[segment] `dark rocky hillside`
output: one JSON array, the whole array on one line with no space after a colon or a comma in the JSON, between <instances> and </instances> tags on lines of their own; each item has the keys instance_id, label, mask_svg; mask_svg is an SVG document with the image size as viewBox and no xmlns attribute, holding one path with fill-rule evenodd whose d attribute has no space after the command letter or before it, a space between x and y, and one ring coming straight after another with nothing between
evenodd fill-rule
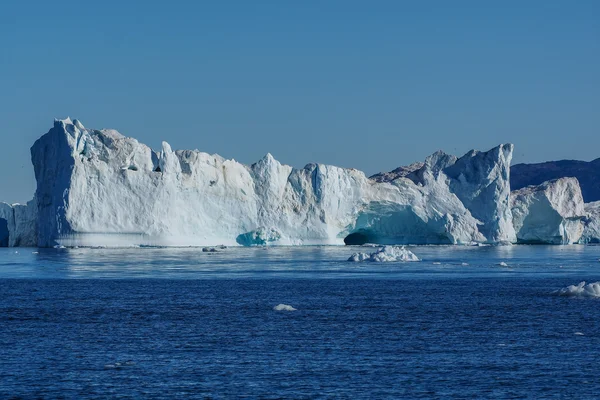
<instances>
[{"instance_id":1,"label":"dark rocky hillside","mask_svg":"<svg viewBox=\"0 0 600 400\"><path fill-rule=\"evenodd\" d=\"M538 185L549 180L565 177L574 177L578 179L581 187L585 203L600 200L600 158L590 162L571 160L554 161L535 164L518 164L511 166L511 174L510 178L511 190L519 189L531 185Z\"/></svg>"}]
</instances>

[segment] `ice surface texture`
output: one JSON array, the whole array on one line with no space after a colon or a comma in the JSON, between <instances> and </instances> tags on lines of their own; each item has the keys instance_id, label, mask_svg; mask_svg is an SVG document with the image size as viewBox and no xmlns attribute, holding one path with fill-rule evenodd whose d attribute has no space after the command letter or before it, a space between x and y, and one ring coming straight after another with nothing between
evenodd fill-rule
<instances>
[{"instance_id":1,"label":"ice surface texture","mask_svg":"<svg viewBox=\"0 0 600 400\"><path fill-rule=\"evenodd\" d=\"M583 199L578 181L574 178L562 178L543 183L537 186L529 186L512 192L511 201L513 221L519 242L526 243L567 244L577 243L581 238L584 227L583 221L586 215Z\"/></svg>"},{"instance_id":2,"label":"ice surface texture","mask_svg":"<svg viewBox=\"0 0 600 400\"><path fill-rule=\"evenodd\" d=\"M420 261L416 255L402 246L383 246L375 252L369 254L365 253L355 253L347 260L354 262L370 261L377 262L398 262L396 261L411 262Z\"/></svg>"},{"instance_id":3,"label":"ice surface texture","mask_svg":"<svg viewBox=\"0 0 600 400\"><path fill-rule=\"evenodd\" d=\"M581 241L584 243L600 243L600 201L596 201L591 203L585 204L585 208L586 214L585 224Z\"/></svg>"}]
</instances>

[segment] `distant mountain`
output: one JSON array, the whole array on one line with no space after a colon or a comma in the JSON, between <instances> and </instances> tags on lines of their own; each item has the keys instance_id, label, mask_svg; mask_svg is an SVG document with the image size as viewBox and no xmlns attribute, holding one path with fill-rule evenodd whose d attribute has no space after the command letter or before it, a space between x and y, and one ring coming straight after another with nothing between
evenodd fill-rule
<instances>
[{"instance_id":1,"label":"distant mountain","mask_svg":"<svg viewBox=\"0 0 600 400\"><path fill-rule=\"evenodd\" d=\"M590 162L571 160L552 161L548 162L533 164L518 164L511 166L510 175L510 182L511 190L516 190L531 185L538 185L546 181L566 177L574 177L578 179L581 187L583 198L586 203L600 200L600 158Z\"/></svg>"}]
</instances>

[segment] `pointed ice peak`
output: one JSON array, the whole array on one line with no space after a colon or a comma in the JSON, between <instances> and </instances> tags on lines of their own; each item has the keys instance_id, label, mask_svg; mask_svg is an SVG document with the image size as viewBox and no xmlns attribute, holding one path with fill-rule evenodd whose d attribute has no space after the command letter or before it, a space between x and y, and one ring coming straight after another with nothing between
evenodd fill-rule
<instances>
[{"instance_id":1,"label":"pointed ice peak","mask_svg":"<svg viewBox=\"0 0 600 400\"><path fill-rule=\"evenodd\" d=\"M452 165L456 162L457 158L456 156L445 153L444 151L439 150L434 153L426 158L425 165L435 172L438 172L446 168L451 165Z\"/></svg>"},{"instance_id":2,"label":"pointed ice peak","mask_svg":"<svg viewBox=\"0 0 600 400\"><path fill-rule=\"evenodd\" d=\"M162 141L162 152L165 153L171 153L173 152L171 146L166 141Z\"/></svg>"},{"instance_id":3,"label":"pointed ice peak","mask_svg":"<svg viewBox=\"0 0 600 400\"><path fill-rule=\"evenodd\" d=\"M254 169L258 168L259 170L268 169L275 167L277 167L281 165L271 154L272 153L268 153L250 167Z\"/></svg>"},{"instance_id":4,"label":"pointed ice peak","mask_svg":"<svg viewBox=\"0 0 600 400\"><path fill-rule=\"evenodd\" d=\"M259 161L261 162L270 164L277 161L272 155L272 154L268 152L267 154L262 157Z\"/></svg>"},{"instance_id":5,"label":"pointed ice peak","mask_svg":"<svg viewBox=\"0 0 600 400\"><path fill-rule=\"evenodd\" d=\"M159 161L159 167L163 174L167 174L168 173L173 174L177 174L181 173L181 164L175 152L173 152L170 145L166 141L162 141L162 150L160 154Z\"/></svg>"},{"instance_id":6,"label":"pointed ice peak","mask_svg":"<svg viewBox=\"0 0 600 400\"><path fill-rule=\"evenodd\" d=\"M81 122L77 119L75 119L74 118L73 123L78 129L82 130L86 129L85 128Z\"/></svg>"},{"instance_id":7,"label":"pointed ice peak","mask_svg":"<svg viewBox=\"0 0 600 400\"><path fill-rule=\"evenodd\" d=\"M72 125L73 123L70 117L68 117L64 119L55 118L54 121L54 127L58 127L68 125Z\"/></svg>"}]
</instances>

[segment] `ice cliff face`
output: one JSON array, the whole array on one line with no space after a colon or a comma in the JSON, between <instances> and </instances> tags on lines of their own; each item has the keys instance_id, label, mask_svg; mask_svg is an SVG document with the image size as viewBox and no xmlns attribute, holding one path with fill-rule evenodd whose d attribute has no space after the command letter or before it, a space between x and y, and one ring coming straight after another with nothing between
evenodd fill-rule
<instances>
[{"instance_id":1,"label":"ice cliff face","mask_svg":"<svg viewBox=\"0 0 600 400\"><path fill-rule=\"evenodd\" d=\"M17 204L10 205L5 203L0 203L0 247L12 247L27 246L31 247L37 245L37 206L34 199L25 205Z\"/></svg>"},{"instance_id":2,"label":"ice cliff face","mask_svg":"<svg viewBox=\"0 0 600 400\"><path fill-rule=\"evenodd\" d=\"M600 201L585 204L585 210L586 214L585 223L583 234L580 240L583 243L600 243Z\"/></svg>"},{"instance_id":3,"label":"ice cliff face","mask_svg":"<svg viewBox=\"0 0 600 400\"><path fill-rule=\"evenodd\" d=\"M75 245L81 237L88 246L104 237L135 238L163 245L266 244L324 244L373 242L383 244L423 243L440 244L516 241L509 204L509 168L513 145L503 145L486 152L472 151L460 158L438 152L427 158L425 162L387 174L379 179L369 179L360 171L319 164L310 164L300 170L281 164L269 154L251 166L198 151L173 151L165 141L159 153L134 139L125 137L116 131L87 129L77 120L56 120L52 129L35 142L31 150L37 184L36 198L27 206L0 206L0 238L13 244L36 243L41 246L51 246L64 239Z\"/></svg>"},{"instance_id":4,"label":"ice cliff face","mask_svg":"<svg viewBox=\"0 0 600 400\"><path fill-rule=\"evenodd\" d=\"M567 244L577 243L581 238L584 226L583 221L586 215L580 187L576 178L563 178L549 181L537 186L530 186L511 192L511 204L514 227L517 233L518 242L523 243Z\"/></svg>"},{"instance_id":5,"label":"ice cliff face","mask_svg":"<svg viewBox=\"0 0 600 400\"><path fill-rule=\"evenodd\" d=\"M401 168L387 174L379 174L373 177L376 181L385 182L387 177L391 177L395 183L402 180L396 176L404 177L429 193L423 207L439 211L450 205L453 210L464 209L476 222L475 233L472 240L479 242L513 242L516 238L512 223L512 216L509 204L510 192L510 163L512 159L513 145L505 143L487 152L470 151L460 159L440 151L427 158L423 165L413 164L409 167ZM460 218L460 222L453 218L457 213L446 218L451 226L453 222L471 224L472 220L468 218ZM456 238L453 242L463 242L465 240ZM471 229L464 227L462 231Z\"/></svg>"}]
</instances>

